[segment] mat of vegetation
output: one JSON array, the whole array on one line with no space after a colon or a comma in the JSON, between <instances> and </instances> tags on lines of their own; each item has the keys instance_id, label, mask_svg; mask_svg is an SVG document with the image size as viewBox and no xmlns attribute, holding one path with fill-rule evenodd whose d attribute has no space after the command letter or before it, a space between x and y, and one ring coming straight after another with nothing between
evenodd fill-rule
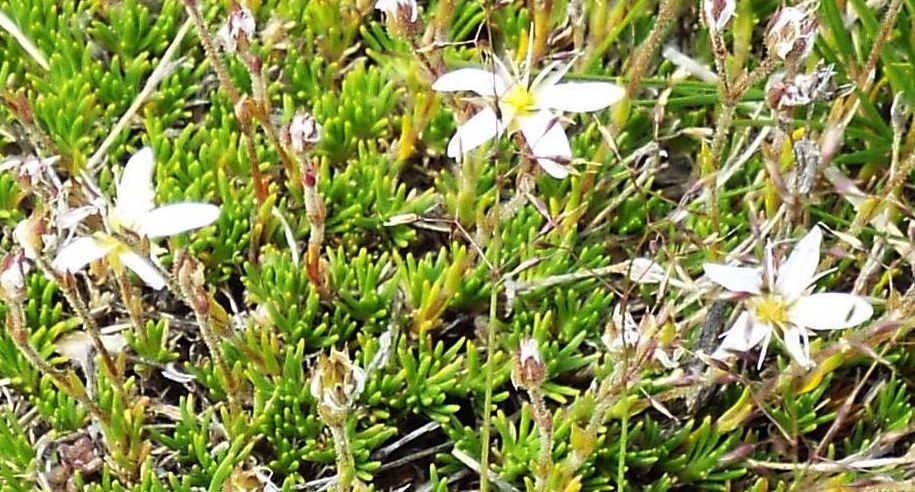
<instances>
[{"instance_id":1,"label":"mat of vegetation","mask_svg":"<svg viewBox=\"0 0 915 492\"><path fill-rule=\"evenodd\" d=\"M169 491L416 490L420 491L915 490L915 360L910 349L915 323L913 190L908 180L915 169L915 3L911 0L691 0L62 0L0 0L0 311L0 489L5 490Z\"/></svg>"}]
</instances>

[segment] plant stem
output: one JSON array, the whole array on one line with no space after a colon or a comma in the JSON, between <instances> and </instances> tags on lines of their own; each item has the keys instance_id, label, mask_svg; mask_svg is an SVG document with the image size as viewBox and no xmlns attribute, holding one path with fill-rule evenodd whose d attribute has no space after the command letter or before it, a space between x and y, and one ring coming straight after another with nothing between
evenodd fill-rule
<instances>
[{"instance_id":1,"label":"plant stem","mask_svg":"<svg viewBox=\"0 0 915 492\"><path fill-rule=\"evenodd\" d=\"M553 467L552 456L553 439L552 418L546 406L542 392L537 388L528 389L528 395L531 401L533 416L538 428L540 447L537 465L535 470L536 480L536 491L541 492L547 490L548 479Z\"/></svg>"},{"instance_id":2,"label":"plant stem","mask_svg":"<svg viewBox=\"0 0 915 492\"><path fill-rule=\"evenodd\" d=\"M55 279L71 308L80 319L96 350L101 357L108 376L120 387L121 381L121 375L114 360L102 342L100 328L72 282L72 277L69 279L61 276L43 257L39 256L35 261L45 273ZM91 377L87 373L86 378Z\"/></svg>"},{"instance_id":3,"label":"plant stem","mask_svg":"<svg viewBox=\"0 0 915 492\"><path fill-rule=\"evenodd\" d=\"M500 186L498 164L498 160L494 160L495 188L495 199L492 212L492 238L489 246L492 251L492 257L491 264L495 266L492 274L489 313L489 322L487 331L486 354L485 385L484 394L483 425L481 433L480 492L489 492L489 462L491 431L491 417L492 395L494 382L495 346L495 333L498 327L498 295L500 283L498 280L499 260L501 241L499 224L501 219L500 204Z\"/></svg>"},{"instance_id":4,"label":"plant stem","mask_svg":"<svg viewBox=\"0 0 915 492\"><path fill-rule=\"evenodd\" d=\"M334 442L337 469L338 481L337 487L340 492L347 492L352 489L355 476L355 465L345 425L345 418L343 423L336 425L329 425Z\"/></svg>"},{"instance_id":5,"label":"plant stem","mask_svg":"<svg viewBox=\"0 0 915 492\"><path fill-rule=\"evenodd\" d=\"M679 9L680 0L661 0L658 16L654 26L648 37L636 54L629 71L630 80L627 86L627 96L631 98L638 87L642 77L651 59L661 44L662 38L671 22L675 19L675 15Z\"/></svg>"},{"instance_id":6,"label":"plant stem","mask_svg":"<svg viewBox=\"0 0 915 492\"><path fill-rule=\"evenodd\" d=\"M115 276L123 302L139 339L144 346L148 344L148 337L139 307L132 285L128 281L125 271L115 269Z\"/></svg>"},{"instance_id":7,"label":"plant stem","mask_svg":"<svg viewBox=\"0 0 915 492\"><path fill-rule=\"evenodd\" d=\"M73 380L64 372L52 366L44 359L40 355L29 342L28 331L25 326L25 320L22 303L18 301L7 300L8 310L7 321L11 337L22 355L44 375L51 379L58 388L71 397L83 404L98 421L105 425L110 424L110 419L104 414L96 403L90 400L84 388L78 387L73 384Z\"/></svg>"}]
</instances>

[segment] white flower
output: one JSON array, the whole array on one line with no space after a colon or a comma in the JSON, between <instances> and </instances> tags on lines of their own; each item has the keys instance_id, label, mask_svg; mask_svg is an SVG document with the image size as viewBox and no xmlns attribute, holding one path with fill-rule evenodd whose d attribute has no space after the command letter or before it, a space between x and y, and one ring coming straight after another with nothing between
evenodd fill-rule
<instances>
[{"instance_id":1,"label":"white flower","mask_svg":"<svg viewBox=\"0 0 915 492\"><path fill-rule=\"evenodd\" d=\"M546 67L531 83L529 72L520 77L512 77L500 62L497 71L493 72L476 68L462 68L441 76L432 86L434 90L445 92L470 91L494 101L460 126L448 145L447 156L454 158L475 148L507 131L520 130L538 163L551 176L561 179L570 174L566 166L572 157L569 140L559 120L560 112L594 112L605 108L624 98L624 89L611 83L599 82L558 83L571 66L554 63Z\"/></svg>"},{"instance_id":2,"label":"white flower","mask_svg":"<svg viewBox=\"0 0 915 492\"><path fill-rule=\"evenodd\" d=\"M729 330L723 335L724 339L712 357L721 360L729 358L731 352L745 352L758 345L763 346L759 361L761 366L768 345L773 335L780 337L792 358L805 368L812 367L809 351L809 336L816 330L831 330L848 328L866 322L873 314L873 307L861 296L842 293L809 293L813 284L817 279L816 270L819 262L822 233L819 227L815 227L799 241L786 261L776 268L770 247L766 250L766 270L709 263L704 265L705 274L714 282L732 292L750 294L745 303L746 307Z\"/></svg>"},{"instance_id":3,"label":"white flower","mask_svg":"<svg viewBox=\"0 0 915 492\"><path fill-rule=\"evenodd\" d=\"M790 56L796 56L798 61L803 61L812 52L818 26L818 22L813 12L797 7L785 7L777 11L773 18L772 23L766 34L766 42L768 49L784 61Z\"/></svg>"},{"instance_id":4,"label":"white flower","mask_svg":"<svg viewBox=\"0 0 915 492\"><path fill-rule=\"evenodd\" d=\"M239 42L248 42L253 38L256 27L255 18L249 9L241 7L232 10L226 22L218 31L217 36L227 52L234 53L237 49Z\"/></svg>"},{"instance_id":5,"label":"white flower","mask_svg":"<svg viewBox=\"0 0 915 492\"><path fill-rule=\"evenodd\" d=\"M703 0L702 7L706 23L711 31L717 33L723 30L734 15L736 8L736 0Z\"/></svg>"},{"instance_id":6,"label":"white flower","mask_svg":"<svg viewBox=\"0 0 915 492\"><path fill-rule=\"evenodd\" d=\"M402 12L409 14L409 20L411 23L417 21L418 15L418 6L416 0L377 0L375 4L375 9L378 10L383 11L386 15L396 17Z\"/></svg>"},{"instance_id":7,"label":"white flower","mask_svg":"<svg viewBox=\"0 0 915 492\"><path fill-rule=\"evenodd\" d=\"M107 223L115 233L150 238L170 236L209 225L219 217L219 207L204 203L177 203L155 208L154 198L155 192L152 180L155 163L151 148L145 147L131 157L126 166L116 189L117 195L114 206L109 207L105 218ZM165 280L149 259L137 253L125 243L113 235L99 232L91 236L79 237L61 248L52 264L58 271L77 272L91 262L106 256L114 269L127 267L153 288L160 289L165 286Z\"/></svg>"}]
</instances>

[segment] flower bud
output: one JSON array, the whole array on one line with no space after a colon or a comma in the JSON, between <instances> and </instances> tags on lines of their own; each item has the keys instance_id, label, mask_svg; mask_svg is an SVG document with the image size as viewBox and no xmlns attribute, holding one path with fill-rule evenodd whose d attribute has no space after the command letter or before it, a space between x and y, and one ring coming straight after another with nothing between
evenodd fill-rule
<instances>
[{"instance_id":1,"label":"flower bud","mask_svg":"<svg viewBox=\"0 0 915 492\"><path fill-rule=\"evenodd\" d=\"M205 286L204 266L197 260L185 252L180 254L177 265L177 278L179 286L184 296L196 313L208 313L210 308L208 295Z\"/></svg>"},{"instance_id":2,"label":"flower bud","mask_svg":"<svg viewBox=\"0 0 915 492\"><path fill-rule=\"evenodd\" d=\"M26 297L26 276L30 268L30 266L22 252L7 254L0 263L0 295L6 302L21 302Z\"/></svg>"},{"instance_id":3,"label":"flower bud","mask_svg":"<svg viewBox=\"0 0 915 492\"><path fill-rule=\"evenodd\" d=\"M518 353L514 356L514 369L511 376L512 383L516 388L531 389L539 388L546 378L547 370L540 353L537 341L532 338L525 338L520 344Z\"/></svg>"},{"instance_id":4,"label":"flower bud","mask_svg":"<svg viewBox=\"0 0 915 492\"><path fill-rule=\"evenodd\" d=\"M733 17L736 9L736 0L703 0L702 8L704 19L710 31L714 33L720 33L727 25Z\"/></svg>"},{"instance_id":5,"label":"flower bud","mask_svg":"<svg viewBox=\"0 0 915 492\"><path fill-rule=\"evenodd\" d=\"M388 26L391 31L398 35L411 35L419 30L418 6L416 0L378 0L375 4L375 9L382 11L386 14Z\"/></svg>"},{"instance_id":6,"label":"flower bud","mask_svg":"<svg viewBox=\"0 0 915 492\"><path fill-rule=\"evenodd\" d=\"M365 374L364 370L352 363L347 353L338 351L332 349L329 356L321 353L315 368L310 387L312 396L317 400L319 412L328 425L339 425L345 417L347 412L364 389L365 379Z\"/></svg>"},{"instance_id":7,"label":"flower bud","mask_svg":"<svg viewBox=\"0 0 915 492\"><path fill-rule=\"evenodd\" d=\"M772 20L765 39L768 50L784 61L791 58L799 62L803 61L812 52L818 26L818 21L812 12L796 7L783 7L775 13Z\"/></svg>"},{"instance_id":8,"label":"flower bud","mask_svg":"<svg viewBox=\"0 0 915 492\"><path fill-rule=\"evenodd\" d=\"M232 10L226 22L219 30L217 36L224 48L229 53L235 53L239 46L244 46L250 42L254 35L256 27L255 19L251 11L244 7L236 6Z\"/></svg>"},{"instance_id":9,"label":"flower bud","mask_svg":"<svg viewBox=\"0 0 915 492\"><path fill-rule=\"evenodd\" d=\"M322 135L322 127L314 117L310 113L304 112L297 112L286 126L283 133L284 139L296 152L302 153L312 150L320 140Z\"/></svg>"}]
</instances>

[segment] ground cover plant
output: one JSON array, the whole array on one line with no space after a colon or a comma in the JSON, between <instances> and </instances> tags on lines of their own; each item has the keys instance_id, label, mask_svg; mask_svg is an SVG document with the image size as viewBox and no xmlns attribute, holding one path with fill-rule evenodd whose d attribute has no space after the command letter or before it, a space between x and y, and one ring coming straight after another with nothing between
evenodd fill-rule
<instances>
[{"instance_id":1,"label":"ground cover plant","mask_svg":"<svg viewBox=\"0 0 915 492\"><path fill-rule=\"evenodd\" d=\"M0 310L0 488L5 491L580 490L915 490L914 358L910 349L915 312L912 188L908 182L915 166L915 1L826 0L786 3L770 0L431 0L94 0L0 0Z\"/></svg>"}]
</instances>

